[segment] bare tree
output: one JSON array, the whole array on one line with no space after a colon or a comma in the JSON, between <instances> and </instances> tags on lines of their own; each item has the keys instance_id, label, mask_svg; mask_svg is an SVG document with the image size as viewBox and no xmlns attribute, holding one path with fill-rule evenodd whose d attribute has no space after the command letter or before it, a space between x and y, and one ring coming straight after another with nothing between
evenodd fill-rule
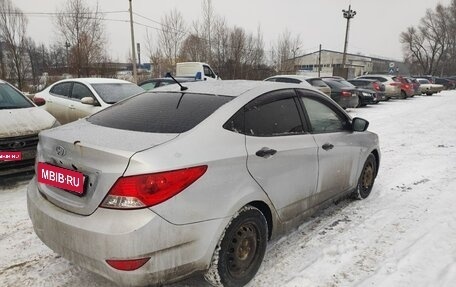
<instances>
[{"instance_id":1,"label":"bare tree","mask_svg":"<svg viewBox=\"0 0 456 287\"><path fill-rule=\"evenodd\" d=\"M162 52L166 62L167 69L172 70L178 60L179 53L184 40L187 33L185 23L182 14L175 8L166 14L162 17L161 22L162 27L159 33L159 48Z\"/></svg>"},{"instance_id":2,"label":"bare tree","mask_svg":"<svg viewBox=\"0 0 456 287\"><path fill-rule=\"evenodd\" d=\"M295 60L299 47L303 45L300 36L300 35L293 36L288 30L284 30L280 35L276 43L273 47L272 56L271 54L273 64L277 72L282 73L295 73Z\"/></svg>"},{"instance_id":3,"label":"bare tree","mask_svg":"<svg viewBox=\"0 0 456 287\"><path fill-rule=\"evenodd\" d=\"M443 67L442 63L443 59L447 58L447 50L453 36L450 36L449 29L450 24L448 19L451 17L445 7L439 4L436 7L435 11L428 9L424 17L422 18L418 27L409 27L406 31L401 33L400 40L403 45L406 60L411 63L419 66L420 73L425 74L436 74L439 67Z\"/></svg>"},{"instance_id":4,"label":"bare tree","mask_svg":"<svg viewBox=\"0 0 456 287\"><path fill-rule=\"evenodd\" d=\"M0 42L3 42L2 49L6 52L7 56L5 61L6 65L2 63L2 75L6 74L6 66L11 67L11 73L10 77L15 80L19 89L23 89L25 84L25 78L28 67L28 63L25 55L27 39L26 33L27 25L27 18L20 9L13 5L12 0L0 0Z\"/></svg>"},{"instance_id":5,"label":"bare tree","mask_svg":"<svg viewBox=\"0 0 456 287\"><path fill-rule=\"evenodd\" d=\"M64 6L59 12L56 18L56 23L61 36L60 45L63 47L65 43L71 44L71 53L70 58L72 67L79 78L83 74L88 76L92 67L97 63L101 61L105 58L105 52L104 48L105 44L104 27L102 22L103 16L99 10L98 3L93 9L86 5L83 0L67 0Z\"/></svg>"}]
</instances>

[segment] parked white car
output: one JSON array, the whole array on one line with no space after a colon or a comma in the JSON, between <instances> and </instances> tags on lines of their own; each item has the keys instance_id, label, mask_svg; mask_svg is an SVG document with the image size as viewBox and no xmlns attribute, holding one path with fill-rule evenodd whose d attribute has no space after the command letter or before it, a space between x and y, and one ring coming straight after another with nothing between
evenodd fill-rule
<instances>
[{"instance_id":1,"label":"parked white car","mask_svg":"<svg viewBox=\"0 0 456 287\"><path fill-rule=\"evenodd\" d=\"M176 77L187 77L194 78L197 80L219 80L221 79L213 70L207 63L197 62L182 62L176 64Z\"/></svg>"},{"instance_id":2,"label":"parked white car","mask_svg":"<svg viewBox=\"0 0 456 287\"><path fill-rule=\"evenodd\" d=\"M377 80L384 84L385 88L385 94L387 98L387 100L390 98L400 98L401 96L401 83L395 80L392 75L385 75L369 74L367 75L363 75L356 78L357 79L368 79Z\"/></svg>"},{"instance_id":3,"label":"parked white car","mask_svg":"<svg viewBox=\"0 0 456 287\"><path fill-rule=\"evenodd\" d=\"M85 117L105 108L119 101L139 93L144 92L144 90L135 84L124 80L101 78L80 78L74 79L63 80L53 84L44 90L36 94L34 98L35 101L45 100L44 108L56 118L62 124L68 123Z\"/></svg>"},{"instance_id":4,"label":"parked white car","mask_svg":"<svg viewBox=\"0 0 456 287\"><path fill-rule=\"evenodd\" d=\"M432 96L432 94L442 92L440 91L444 90L444 86L439 84L435 84L431 83L428 79L421 78L417 78L417 80L420 84L420 88L421 94L425 94L429 96Z\"/></svg>"},{"instance_id":5,"label":"parked white car","mask_svg":"<svg viewBox=\"0 0 456 287\"><path fill-rule=\"evenodd\" d=\"M292 83L302 84L306 86L312 86L314 87L325 94L330 97L331 95L331 89L321 78L317 77L310 77L299 75L278 75L267 78L263 81L279 82Z\"/></svg>"},{"instance_id":6,"label":"parked white car","mask_svg":"<svg viewBox=\"0 0 456 287\"><path fill-rule=\"evenodd\" d=\"M36 148L38 141L38 133L43 130L51 128L59 125L55 118L43 109L39 108L34 104L16 88L4 81L0 80L0 178L9 175L21 172L32 171L36 152ZM16 156L11 157L12 153Z\"/></svg>"}]
</instances>

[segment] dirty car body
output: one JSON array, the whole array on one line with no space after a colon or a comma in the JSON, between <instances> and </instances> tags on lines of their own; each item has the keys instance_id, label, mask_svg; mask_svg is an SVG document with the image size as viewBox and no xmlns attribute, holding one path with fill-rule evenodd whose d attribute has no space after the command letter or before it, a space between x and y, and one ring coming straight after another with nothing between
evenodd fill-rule
<instances>
[{"instance_id":1,"label":"dirty car body","mask_svg":"<svg viewBox=\"0 0 456 287\"><path fill-rule=\"evenodd\" d=\"M223 248L223 241L241 210L260 212L268 224L262 229L270 240L295 227L322 205L356 189L366 159L375 156L377 170L380 156L377 134L363 130L356 131L357 119L351 119L335 102L316 90L291 84L245 81L215 81L203 83L185 83L187 90L183 91L176 85L155 89L123 101L87 118L40 134L37 162L83 173L85 178L83 194L77 194L39 182L36 176L30 183L27 194L28 210L36 233L45 244L64 257L123 286L148 285L177 281L196 273L203 273L214 266L214 261ZM262 254L257 259L261 264Z\"/></svg>"}]
</instances>

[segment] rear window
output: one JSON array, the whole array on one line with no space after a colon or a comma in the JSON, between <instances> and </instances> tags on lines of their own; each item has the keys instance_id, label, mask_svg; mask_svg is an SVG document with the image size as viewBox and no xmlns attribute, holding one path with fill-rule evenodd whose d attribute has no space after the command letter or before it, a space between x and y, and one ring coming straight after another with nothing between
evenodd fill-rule
<instances>
[{"instance_id":1,"label":"rear window","mask_svg":"<svg viewBox=\"0 0 456 287\"><path fill-rule=\"evenodd\" d=\"M130 83L104 83L102 84L91 84L92 86L105 103L112 104L131 96L139 93L144 92L144 89L134 84Z\"/></svg>"},{"instance_id":2,"label":"rear window","mask_svg":"<svg viewBox=\"0 0 456 287\"><path fill-rule=\"evenodd\" d=\"M312 85L318 87L329 87L322 81L324 80L318 79L314 79L310 80Z\"/></svg>"},{"instance_id":3,"label":"rear window","mask_svg":"<svg viewBox=\"0 0 456 287\"><path fill-rule=\"evenodd\" d=\"M119 103L97 113L88 118L88 121L97 125L119 129L155 133L181 133L190 130L210 115L221 106L230 101L233 97L211 95L205 94L181 93L161 92L159 93L144 93L127 100Z\"/></svg>"}]
</instances>

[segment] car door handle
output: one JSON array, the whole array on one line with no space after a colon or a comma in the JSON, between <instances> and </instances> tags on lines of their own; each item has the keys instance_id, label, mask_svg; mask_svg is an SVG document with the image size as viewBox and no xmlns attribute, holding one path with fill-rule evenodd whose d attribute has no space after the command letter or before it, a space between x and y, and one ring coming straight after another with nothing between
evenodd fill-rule
<instances>
[{"instance_id":1,"label":"car door handle","mask_svg":"<svg viewBox=\"0 0 456 287\"><path fill-rule=\"evenodd\" d=\"M333 149L334 147L334 145L329 143L324 143L326 144L323 144L322 148L327 151Z\"/></svg>"},{"instance_id":2,"label":"car door handle","mask_svg":"<svg viewBox=\"0 0 456 287\"><path fill-rule=\"evenodd\" d=\"M266 147L263 147L263 148L257 151L256 154L257 156L265 158L268 158L272 156L277 153L277 151L273 149L270 149Z\"/></svg>"}]
</instances>

